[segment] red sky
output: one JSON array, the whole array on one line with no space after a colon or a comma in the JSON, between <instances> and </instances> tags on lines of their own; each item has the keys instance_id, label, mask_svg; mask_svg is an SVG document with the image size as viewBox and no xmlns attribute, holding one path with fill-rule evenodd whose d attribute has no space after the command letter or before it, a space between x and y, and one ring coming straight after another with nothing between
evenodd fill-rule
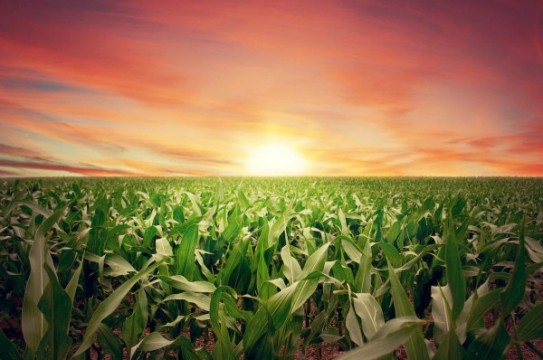
<instances>
[{"instance_id":1,"label":"red sky","mask_svg":"<svg viewBox=\"0 0 543 360\"><path fill-rule=\"evenodd\" d=\"M462 1L185 1L6 1L0 3L0 176L99 175L244 175L247 160L261 144L282 143L298 150L307 161L307 175L486 175L543 176L543 0Z\"/></svg>"}]
</instances>

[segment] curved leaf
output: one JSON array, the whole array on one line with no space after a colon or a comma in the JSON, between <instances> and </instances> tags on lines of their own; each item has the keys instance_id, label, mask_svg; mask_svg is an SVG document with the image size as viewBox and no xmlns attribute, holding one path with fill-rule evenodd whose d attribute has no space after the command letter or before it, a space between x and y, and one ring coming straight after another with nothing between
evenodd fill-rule
<instances>
[{"instance_id":1,"label":"curved leaf","mask_svg":"<svg viewBox=\"0 0 543 360\"><path fill-rule=\"evenodd\" d=\"M141 271L125 282L98 305L90 320L84 335L83 340L80 346L73 356L73 358L83 353L91 346L95 334L103 320L113 313L122 300L135 284L153 271L161 265L161 261Z\"/></svg>"},{"instance_id":2,"label":"curved leaf","mask_svg":"<svg viewBox=\"0 0 543 360\"><path fill-rule=\"evenodd\" d=\"M395 272L390 263L388 263L389 272L389 276L391 284L391 292L394 304L394 308L397 316L415 316L415 312L413 306L409 300L409 299ZM405 346L408 357L415 359L428 359L429 357L424 340L424 337L421 329L414 329L411 337L406 341Z\"/></svg>"},{"instance_id":3,"label":"curved leaf","mask_svg":"<svg viewBox=\"0 0 543 360\"><path fill-rule=\"evenodd\" d=\"M420 320L412 323L405 323L400 326L396 326L395 324L391 324L392 326L383 327L382 330L389 329L391 330L384 332L359 348L349 351L338 357L338 360L354 360L365 359L369 360L373 359L377 359L382 356L389 354L394 351L401 345L406 343L415 333L419 328ZM426 347L424 347L420 353L427 353ZM395 319L388 322L387 324L393 321L399 319ZM418 357L413 358L418 359Z\"/></svg>"},{"instance_id":4,"label":"curved leaf","mask_svg":"<svg viewBox=\"0 0 543 360\"><path fill-rule=\"evenodd\" d=\"M353 300L353 304L357 314L361 319L363 332L367 339L371 340L375 335L383 326L385 324L383 312L377 300L370 294L364 293L356 294Z\"/></svg>"},{"instance_id":5,"label":"curved leaf","mask_svg":"<svg viewBox=\"0 0 543 360\"><path fill-rule=\"evenodd\" d=\"M520 321L517 328L516 333L516 337L518 341L527 342L542 338L543 338L543 303L540 303L527 313Z\"/></svg>"},{"instance_id":6,"label":"curved leaf","mask_svg":"<svg viewBox=\"0 0 543 360\"><path fill-rule=\"evenodd\" d=\"M47 234L64 214L65 208L62 208L54 213L40 224L36 231L34 241L30 250L29 256L30 268L30 275L27 281L23 302L22 313L22 328L23 336L27 345L27 350L34 354L37 350L41 340L47 329L47 324L44 316L38 307L38 303L46 288L49 283L49 278L46 273L45 266L54 267L52 260L47 248L46 239Z\"/></svg>"},{"instance_id":7,"label":"curved leaf","mask_svg":"<svg viewBox=\"0 0 543 360\"><path fill-rule=\"evenodd\" d=\"M144 338L136 345L130 349L130 360L137 351L141 351L148 352L157 350L170 345L175 342L173 340L169 340L165 338L158 332L153 332L148 335Z\"/></svg>"}]
</instances>

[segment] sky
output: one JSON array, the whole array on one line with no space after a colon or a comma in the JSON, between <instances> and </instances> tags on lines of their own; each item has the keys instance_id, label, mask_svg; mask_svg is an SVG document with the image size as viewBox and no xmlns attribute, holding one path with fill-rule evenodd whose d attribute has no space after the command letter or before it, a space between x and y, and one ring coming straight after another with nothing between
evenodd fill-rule
<instances>
[{"instance_id":1,"label":"sky","mask_svg":"<svg viewBox=\"0 0 543 360\"><path fill-rule=\"evenodd\" d=\"M0 1L0 176L236 176L250 173L247 165L263 146L281 145L305 160L303 175L328 176L543 176L543 0L452 1L418 0L366 1L48 1L8 1Z\"/></svg>"}]
</instances>

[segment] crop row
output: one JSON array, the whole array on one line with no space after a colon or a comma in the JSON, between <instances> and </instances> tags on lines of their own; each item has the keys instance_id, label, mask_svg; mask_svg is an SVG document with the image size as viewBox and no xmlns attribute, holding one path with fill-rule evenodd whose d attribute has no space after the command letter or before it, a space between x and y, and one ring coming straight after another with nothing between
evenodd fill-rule
<instances>
[{"instance_id":1,"label":"crop row","mask_svg":"<svg viewBox=\"0 0 543 360\"><path fill-rule=\"evenodd\" d=\"M409 359L476 358L503 358L508 351L541 353L535 341L543 337L543 316L541 268L543 264L543 181L535 179L323 179L301 178L279 179L95 179L4 180L0 192L0 358L16 359L119 358L248 359L305 358L327 344L335 344L344 359L396 358L401 344Z\"/></svg>"}]
</instances>

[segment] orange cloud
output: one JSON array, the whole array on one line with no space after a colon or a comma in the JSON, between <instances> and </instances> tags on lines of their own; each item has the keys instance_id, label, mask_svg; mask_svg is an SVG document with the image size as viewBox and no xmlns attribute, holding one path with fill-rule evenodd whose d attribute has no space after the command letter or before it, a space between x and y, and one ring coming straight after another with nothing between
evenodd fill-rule
<instances>
[{"instance_id":1,"label":"orange cloud","mask_svg":"<svg viewBox=\"0 0 543 360\"><path fill-rule=\"evenodd\" d=\"M27 158L32 159L40 159L42 155L42 154L36 151L26 148L19 147L15 146L11 146L6 144L1 144L0 142L0 154L5 155Z\"/></svg>"},{"instance_id":2,"label":"orange cloud","mask_svg":"<svg viewBox=\"0 0 543 360\"><path fill-rule=\"evenodd\" d=\"M107 169L90 166L74 166L62 164L58 164L42 162L13 161L0 159L0 166L3 167L30 169L47 170L62 171L81 175L96 176L122 176L137 175L132 172L116 169Z\"/></svg>"},{"instance_id":3,"label":"orange cloud","mask_svg":"<svg viewBox=\"0 0 543 360\"><path fill-rule=\"evenodd\" d=\"M253 148L264 142L284 141L299 149L309 160L312 175L542 175L543 141L543 55L543 8L537 0L498 3L424 1L416 3L394 0L390 2L351 1L333 2L249 1L161 2L160 7L151 2L55 2L1 2L0 45L0 156L4 177L26 169L84 174L157 175L183 174L206 175L243 174L243 164Z\"/></svg>"}]
</instances>

